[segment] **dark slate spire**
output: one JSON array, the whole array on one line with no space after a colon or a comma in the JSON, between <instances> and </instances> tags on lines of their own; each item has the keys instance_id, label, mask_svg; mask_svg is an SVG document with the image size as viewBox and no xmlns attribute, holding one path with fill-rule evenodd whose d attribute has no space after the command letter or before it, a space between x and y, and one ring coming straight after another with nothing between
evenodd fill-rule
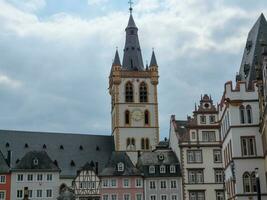
<instances>
[{"instance_id":1,"label":"dark slate spire","mask_svg":"<svg viewBox=\"0 0 267 200\"><path fill-rule=\"evenodd\" d=\"M150 63L150 67L155 66L157 67L158 66L157 63L156 57L154 51L153 49Z\"/></svg>"},{"instance_id":2,"label":"dark slate spire","mask_svg":"<svg viewBox=\"0 0 267 200\"><path fill-rule=\"evenodd\" d=\"M121 62L120 61L118 50L116 50L115 56L113 61L113 65L111 66L121 66Z\"/></svg>"},{"instance_id":3,"label":"dark slate spire","mask_svg":"<svg viewBox=\"0 0 267 200\"><path fill-rule=\"evenodd\" d=\"M124 50L123 63L122 62L123 69L127 70L136 71L140 71L144 70L144 67L142 57L141 50L138 37L138 29L134 21L132 14L132 10L130 7L130 15L128 25L125 30L126 32L126 38Z\"/></svg>"},{"instance_id":4,"label":"dark slate spire","mask_svg":"<svg viewBox=\"0 0 267 200\"><path fill-rule=\"evenodd\" d=\"M261 56L262 48L261 44L263 40L267 41L267 23L265 18L263 14L262 13L250 31L248 35L247 42L245 47L243 56L238 76L237 75L237 80L246 81L248 87L251 88L253 81L256 80L256 76L255 63L257 63L257 59L260 62L262 55Z\"/></svg>"}]
</instances>

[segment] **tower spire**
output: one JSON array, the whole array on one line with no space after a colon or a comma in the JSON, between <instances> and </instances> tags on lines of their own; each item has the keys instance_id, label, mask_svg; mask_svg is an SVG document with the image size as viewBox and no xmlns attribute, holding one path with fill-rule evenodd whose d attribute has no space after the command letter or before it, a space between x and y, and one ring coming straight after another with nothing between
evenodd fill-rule
<instances>
[{"instance_id":1,"label":"tower spire","mask_svg":"<svg viewBox=\"0 0 267 200\"><path fill-rule=\"evenodd\" d=\"M130 14L132 14L132 10L133 10L132 6L133 4L132 0L128 0L130 1L128 2L130 6L129 8Z\"/></svg>"}]
</instances>

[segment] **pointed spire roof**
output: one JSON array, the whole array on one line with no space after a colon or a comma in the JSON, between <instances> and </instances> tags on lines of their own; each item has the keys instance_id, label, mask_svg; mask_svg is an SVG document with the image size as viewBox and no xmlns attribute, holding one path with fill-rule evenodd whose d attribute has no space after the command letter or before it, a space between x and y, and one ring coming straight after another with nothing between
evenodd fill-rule
<instances>
[{"instance_id":1,"label":"pointed spire roof","mask_svg":"<svg viewBox=\"0 0 267 200\"><path fill-rule=\"evenodd\" d=\"M138 29L134 21L134 19L132 14L130 11L130 15L129 19L128 24L125 30L126 32L126 38L124 50L124 54L123 59L122 66L124 70L135 71L142 71L144 70L144 66L142 56L141 50L139 42L138 33Z\"/></svg>"},{"instance_id":2,"label":"pointed spire roof","mask_svg":"<svg viewBox=\"0 0 267 200\"><path fill-rule=\"evenodd\" d=\"M150 67L154 66L158 66L157 63L156 57L153 49L152 53L150 65Z\"/></svg>"},{"instance_id":3,"label":"pointed spire roof","mask_svg":"<svg viewBox=\"0 0 267 200\"><path fill-rule=\"evenodd\" d=\"M257 62L257 60L261 60L262 56L261 54L262 52L262 47L261 45L263 40L267 41L267 23L264 15L262 14L261 14L252 28L249 33L248 36L240 68L238 76L238 81L239 79L242 81L246 81L248 88L252 87L254 79L255 81L256 79L256 74L255 65Z\"/></svg>"},{"instance_id":4,"label":"pointed spire roof","mask_svg":"<svg viewBox=\"0 0 267 200\"><path fill-rule=\"evenodd\" d=\"M121 66L121 64L119 54L117 49L115 55L113 62L113 65L111 66Z\"/></svg>"}]
</instances>

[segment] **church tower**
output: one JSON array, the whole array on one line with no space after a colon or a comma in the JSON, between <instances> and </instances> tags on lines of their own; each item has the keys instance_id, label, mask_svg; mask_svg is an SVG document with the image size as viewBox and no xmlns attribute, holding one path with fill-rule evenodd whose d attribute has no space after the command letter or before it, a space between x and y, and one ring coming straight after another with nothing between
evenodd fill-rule
<instances>
[{"instance_id":1,"label":"church tower","mask_svg":"<svg viewBox=\"0 0 267 200\"><path fill-rule=\"evenodd\" d=\"M159 141L158 105L157 93L158 77L158 67L155 54L153 49L151 60L149 66L144 67L140 45L138 37L138 29L132 15L132 8L130 8L130 15L127 27L126 28L126 38L122 65L121 63L118 51L116 49L115 57L111 69L109 80L109 92L111 97L112 134L114 137L116 151L127 151L133 161L138 152L149 151L155 148Z\"/></svg>"}]
</instances>

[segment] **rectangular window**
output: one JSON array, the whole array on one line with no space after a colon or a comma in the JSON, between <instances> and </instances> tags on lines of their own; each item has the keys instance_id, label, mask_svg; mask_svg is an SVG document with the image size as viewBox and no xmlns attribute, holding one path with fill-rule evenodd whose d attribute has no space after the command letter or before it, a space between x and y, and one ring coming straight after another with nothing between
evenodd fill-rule
<instances>
[{"instance_id":1,"label":"rectangular window","mask_svg":"<svg viewBox=\"0 0 267 200\"><path fill-rule=\"evenodd\" d=\"M123 200L130 200L130 194L124 194L123 196Z\"/></svg>"},{"instance_id":2,"label":"rectangular window","mask_svg":"<svg viewBox=\"0 0 267 200\"><path fill-rule=\"evenodd\" d=\"M6 198L6 196L5 191L0 191L0 200L5 200Z\"/></svg>"},{"instance_id":3,"label":"rectangular window","mask_svg":"<svg viewBox=\"0 0 267 200\"><path fill-rule=\"evenodd\" d=\"M191 132L191 140L196 140L196 132Z\"/></svg>"},{"instance_id":4,"label":"rectangular window","mask_svg":"<svg viewBox=\"0 0 267 200\"><path fill-rule=\"evenodd\" d=\"M161 189L166 189L166 181L160 181Z\"/></svg>"},{"instance_id":5,"label":"rectangular window","mask_svg":"<svg viewBox=\"0 0 267 200\"><path fill-rule=\"evenodd\" d=\"M177 195L171 195L171 200L177 200L177 198L178 200Z\"/></svg>"},{"instance_id":6,"label":"rectangular window","mask_svg":"<svg viewBox=\"0 0 267 200\"><path fill-rule=\"evenodd\" d=\"M109 184L108 179L103 179L102 184L103 188L107 188L109 186L108 182Z\"/></svg>"},{"instance_id":7,"label":"rectangular window","mask_svg":"<svg viewBox=\"0 0 267 200\"><path fill-rule=\"evenodd\" d=\"M23 174L18 174L17 177L17 181L20 181L18 182L23 181Z\"/></svg>"},{"instance_id":8,"label":"rectangular window","mask_svg":"<svg viewBox=\"0 0 267 200\"><path fill-rule=\"evenodd\" d=\"M161 195L161 200L167 200L167 195Z\"/></svg>"},{"instance_id":9,"label":"rectangular window","mask_svg":"<svg viewBox=\"0 0 267 200\"><path fill-rule=\"evenodd\" d=\"M28 190L28 197L32 198L33 196L33 191L32 190Z\"/></svg>"},{"instance_id":10,"label":"rectangular window","mask_svg":"<svg viewBox=\"0 0 267 200\"><path fill-rule=\"evenodd\" d=\"M214 150L213 153L214 163L221 163L222 161L222 159L221 150L217 149L219 150Z\"/></svg>"},{"instance_id":11,"label":"rectangular window","mask_svg":"<svg viewBox=\"0 0 267 200\"><path fill-rule=\"evenodd\" d=\"M156 200L156 195L151 195L150 198L150 200Z\"/></svg>"},{"instance_id":12,"label":"rectangular window","mask_svg":"<svg viewBox=\"0 0 267 200\"><path fill-rule=\"evenodd\" d=\"M215 117L216 116L212 115L208 117L210 118L209 119L211 124L215 123Z\"/></svg>"},{"instance_id":13,"label":"rectangular window","mask_svg":"<svg viewBox=\"0 0 267 200\"><path fill-rule=\"evenodd\" d=\"M202 163L202 151L200 150L187 150L187 162L190 163Z\"/></svg>"},{"instance_id":14,"label":"rectangular window","mask_svg":"<svg viewBox=\"0 0 267 200\"><path fill-rule=\"evenodd\" d=\"M189 170L188 171L188 179L189 183L194 184L202 183L204 182L204 178L203 169L191 169Z\"/></svg>"},{"instance_id":15,"label":"rectangular window","mask_svg":"<svg viewBox=\"0 0 267 200\"><path fill-rule=\"evenodd\" d=\"M43 179L43 175L41 174L37 174L37 181L42 181Z\"/></svg>"},{"instance_id":16,"label":"rectangular window","mask_svg":"<svg viewBox=\"0 0 267 200\"><path fill-rule=\"evenodd\" d=\"M160 165L160 173L166 173L166 167L162 165L161 167Z\"/></svg>"},{"instance_id":17,"label":"rectangular window","mask_svg":"<svg viewBox=\"0 0 267 200\"><path fill-rule=\"evenodd\" d=\"M204 191L190 191L189 194L189 200L205 200L205 195Z\"/></svg>"},{"instance_id":18,"label":"rectangular window","mask_svg":"<svg viewBox=\"0 0 267 200\"><path fill-rule=\"evenodd\" d=\"M6 176L5 175L1 175L0 178L0 184L2 184L6 183Z\"/></svg>"},{"instance_id":19,"label":"rectangular window","mask_svg":"<svg viewBox=\"0 0 267 200\"><path fill-rule=\"evenodd\" d=\"M200 116L200 123L202 124L206 124L206 116Z\"/></svg>"},{"instance_id":20,"label":"rectangular window","mask_svg":"<svg viewBox=\"0 0 267 200\"><path fill-rule=\"evenodd\" d=\"M154 174L155 172L155 166L149 166L149 172L150 174Z\"/></svg>"},{"instance_id":21,"label":"rectangular window","mask_svg":"<svg viewBox=\"0 0 267 200\"><path fill-rule=\"evenodd\" d=\"M142 194L136 194L136 200L142 200Z\"/></svg>"},{"instance_id":22,"label":"rectangular window","mask_svg":"<svg viewBox=\"0 0 267 200\"><path fill-rule=\"evenodd\" d=\"M38 189L36 192L36 197L42 197L42 190Z\"/></svg>"},{"instance_id":23,"label":"rectangular window","mask_svg":"<svg viewBox=\"0 0 267 200\"><path fill-rule=\"evenodd\" d=\"M123 179L123 187L125 187L125 188L129 187L129 179Z\"/></svg>"},{"instance_id":24,"label":"rectangular window","mask_svg":"<svg viewBox=\"0 0 267 200\"><path fill-rule=\"evenodd\" d=\"M216 141L216 138L215 131L202 131L202 141L207 142L212 142Z\"/></svg>"},{"instance_id":25,"label":"rectangular window","mask_svg":"<svg viewBox=\"0 0 267 200\"><path fill-rule=\"evenodd\" d=\"M22 198L23 196L23 191L21 190L17 190L17 198Z\"/></svg>"},{"instance_id":26,"label":"rectangular window","mask_svg":"<svg viewBox=\"0 0 267 200\"><path fill-rule=\"evenodd\" d=\"M142 179L141 178L137 178L136 181L136 186L137 188L142 187Z\"/></svg>"},{"instance_id":27,"label":"rectangular window","mask_svg":"<svg viewBox=\"0 0 267 200\"><path fill-rule=\"evenodd\" d=\"M224 174L222 169L215 169L215 183L223 183L223 182L224 176L223 178L224 175L222 174Z\"/></svg>"},{"instance_id":28,"label":"rectangular window","mask_svg":"<svg viewBox=\"0 0 267 200\"><path fill-rule=\"evenodd\" d=\"M172 190L173 188L177 188L177 184L176 180L171 180L171 186Z\"/></svg>"},{"instance_id":29,"label":"rectangular window","mask_svg":"<svg viewBox=\"0 0 267 200\"><path fill-rule=\"evenodd\" d=\"M170 173L176 173L176 166L175 165L171 165L170 168Z\"/></svg>"},{"instance_id":30,"label":"rectangular window","mask_svg":"<svg viewBox=\"0 0 267 200\"><path fill-rule=\"evenodd\" d=\"M216 191L216 200L225 200L224 195L224 191Z\"/></svg>"},{"instance_id":31,"label":"rectangular window","mask_svg":"<svg viewBox=\"0 0 267 200\"><path fill-rule=\"evenodd\" d=\"M156 186L155 181L150 181L150 189L156 189Z\"/></svg>"},{"instance_id":32,"label":"rectangular window","mask_svg":"<svg viewBox=\"0 0 267 200\"><path fill-rule=\"evenodd\" d=\"M102 198L102 200L108 200L109 196L106 194L104 194Z\"/></svg>"},{"instance_id":33,"label":"rectangular window","mask_svg":"<svg viewBox=\"0 0 267 200\"><path fill-rule=\"evenodd\" d=\"M112 194L111 196L111 200L117 200L117 195L116 194Z\"/></svg>"},{"instance_id":34,"label":"rectangular window","mask_svg":"<svg viewBox=\"0 0 267 200\"><path fill-rule=\"evenodd\" d=\"M111 187L117 187L117 183L116 179L111 179Z\"/></svg>"},{"instance_id":35,"label":"rectangular window","mask_svg":"<svg viewBox=\"0 0 267 200\"><path fill-rule=\"evenodd\" d=\"M28 182L29 181L33 181L33 174L28 174L27 177Z\"/></svg>"},{"instance_id":36,"label":"rectangular window","mask_svg":"<svg viewBox=\"0 0 267 200\"><path fill-rule=\"evenodd\" d=\"M46 190L46 197L52 197L52 191L53 190L50 189Z\"/></svg>"},{"instance_id":37,"label":"rectangular window","mask_svg":"<svg viewBox=\"0 0 267 200\"><path fill-rule=\"evenodd\" d=\"M52 174L47 174L47 181L52 181Z\"/></svg>"},{"instance_id":38,"label":"rectangular window","mask_svg":"<svg viewBox=\"0 0 267 200\"><path fill-rule=\"evenodd\" d=\"M241 141L242 155L245 156L255 156L256 154L256 150L255 137L241 137Z\"/></svg>"}]
</instances>

